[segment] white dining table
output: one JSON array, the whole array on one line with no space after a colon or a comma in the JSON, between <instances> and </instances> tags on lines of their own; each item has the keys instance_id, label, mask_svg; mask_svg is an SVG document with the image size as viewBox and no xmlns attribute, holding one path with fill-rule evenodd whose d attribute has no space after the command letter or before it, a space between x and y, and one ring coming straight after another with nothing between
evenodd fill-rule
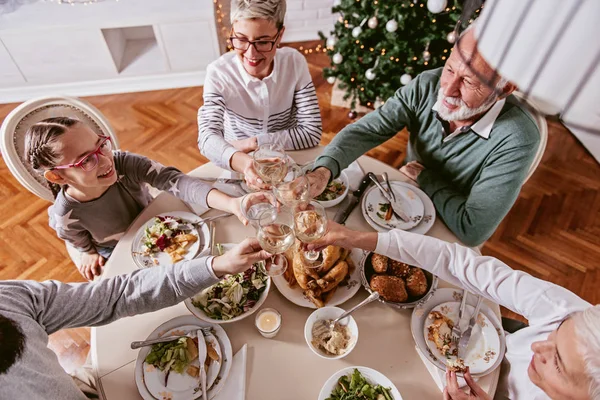
<instances>
[{"instance_id":1,"label":"white dining table","mask_svg":"<svg viewBox=\"0 0 600 400\"><path fill-rule=\"evenodd\" d=\"M278 310L282 316L282 328L274 339L263 338L255 327L254 316L232 323L222 325L231 340L234 354L244 345L248 344L246 400L302 400L317 399L322 386L330 376L340 369L351 366L366 366L377 370L387 376L396 385L404 400L442 399L442 394L416 349L410 330L411 310L398 310L377 302L357 311L353 315L359 327L359 337L357 345L347 357L337 360L327 360L319 357L310 350L304 339L304 325L308 316L315 310L298 306L288 301L273 285L264 306ZM134 378L135 361L139 350L130 350L130 342L144 339L159 325L178 316L192 314L181 304L150 313L124 318L105 326L93 328L91 335L91 355L100 394L106 400L140 399ZM131 254L132 241L139 228L148 220L157 214L173 211L190 211L189 205L167 193L161 193L136 219L119 242L104 269L103 279L132 272L137 269ZM238 243L247 237L255 237L253 227L243 226L234 216L218 220L216 227L216 243ZM409 180L397 170L371 157L363 156L358 161L364 172L387 173L391 180ZM438 217L428 235L450 242L459 241ZM373 231L364 219L358 204L345 224L354 229ZM219 177L224 171L211 162L192 171L189 175L199 177ZM324 148L317 148L289 153L297 163L306 163L316 158ZM479 384L493 397L496 389L500 368L479 380ZM353 298L339 307L348 309L367 297L368 292L362 288ZM498 304L487 304L500 316ZM330 208L327 215L332 218L337 208ZM203 216L213 215L220 212L212 210ZM451 285L440 281L440 287Z\"/></svg>"}]
</instances>

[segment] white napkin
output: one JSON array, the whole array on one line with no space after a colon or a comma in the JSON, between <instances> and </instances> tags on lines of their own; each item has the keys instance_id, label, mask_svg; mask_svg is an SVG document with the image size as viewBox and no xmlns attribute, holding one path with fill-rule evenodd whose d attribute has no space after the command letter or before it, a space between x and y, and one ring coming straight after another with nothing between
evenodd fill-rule
<instances>
[{"instance_id":1,"label":"white napkin","mask_svg":"<svg viewBox=\"0 0 600 400\"><path fill-rule=\"evenodd\" d=\"M354 161L345 169L343 171L348 178L349 186L351 191L357 190L365 174L362 168L357 161Z\"/></svg>"},{"instance_id":2,"label":"white napkin","mask_svg":"<svg viewBox=\"0 0 600 400\"><path fill-rule=\"evenodd\" d=\"M246 376L247 345L246 344L234 355L231 369L229 375L226 379L226 383L220 393L214 397L214 400L245 400Z\"/></svg>"}]
</instances>

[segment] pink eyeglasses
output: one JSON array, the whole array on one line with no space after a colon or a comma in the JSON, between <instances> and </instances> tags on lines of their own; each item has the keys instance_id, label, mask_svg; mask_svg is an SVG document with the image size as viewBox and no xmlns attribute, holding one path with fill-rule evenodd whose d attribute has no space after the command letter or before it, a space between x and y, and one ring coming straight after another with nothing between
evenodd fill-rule
<instances>
[{"instance_id":1,"label":"pink eyeglasses","mask_svg":"<svg viewBox=\"0 0 600 400\"><path fill-rule=\"evenodd\" d=\"M85 171L90 171L94 169L98 164L99 158L98 160L99 154L106 156L111 152L112 148L112 142L110 137L104 136L99 136L102 140L100 144L96 150L86 155L79 161L75 163L59 166L55 166L49 170L62 169L66 169L75 167L79 167Z\"/></svg>"}]
</instances>

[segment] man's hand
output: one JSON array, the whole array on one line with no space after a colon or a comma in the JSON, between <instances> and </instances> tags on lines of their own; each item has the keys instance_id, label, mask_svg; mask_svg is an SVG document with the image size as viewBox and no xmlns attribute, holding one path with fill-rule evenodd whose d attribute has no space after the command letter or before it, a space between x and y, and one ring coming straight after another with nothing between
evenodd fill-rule
<instances>
[{"instance_id":1,"label":"man's hand","mask_svg":"<svg viewBox=\"0 0 600 400\"><path fill-rule=\"evenodd\" d=\"M416 182L419 175L425 168L423 165L418 162L414 161L412 161L400 168L400 172L401 172L409 178Z\"/></svg>"},{"instance_id":2,"label":"man's hand","mask_svg":"<svg viewBox=\"0 0 600 400\"><path fill-rule=\"evenodd\" d=\"M242 272L248 269L256 262L264 260L272 256L261 248L256 238L248 238L223 255L214 258L212 266L215 274L219 277L221 277L227 274L234 274Z\"/></svg>"},{"instance_id":3,"label":"man's hand","mask_svg":"<svg viewBox=\"0 0 600 400\"><path fill-rule=\"evenodd\" d=\"M315 250L319 251L330 245L343 247L348 249L357 248L369 251L374 251L377 245L378 236L378 232L365 232L355 231L348 228L333 221L327 221L327 233L320 239L305 246L309 250Z\"/></svg>"},{"instance_id":4,"label":"man's hand","mask_svg":"<svg viewBox=\"0 0 600 400\"><path fill-rule=\"evenodd\" d=\"M100 255L95 252L93 253L89 253L81 252L81 265L77 266L78 269L82 276L90 281L92 281L96 276L100 276L102 272L102 268L105 263L105 259Z\"/></svg>"},{"instance_id":5,"label":"man's hand","mask_svg":"<svg viewBox=\"0 0 600 400\"><path fill-rule=\"evenodd\" d=\"M331 171L324 167L319 167L313 171L306 174L309 181L310 189L310 197L315 198L323 192L327 186L331 175Z\"/></svg>"},{"instance_id":6,"label":"man's hand","mask_svg":"<svg viewBox=\"0 0 600 400\"><path fill-rule=\"evenodd\" d=\"M239 140L235 140L230 142L231 145L238 150L244 153L248 153L257 149L258 147L258 141L257 137L250 137L250 138Z\"/></svg>"},{"instance_id":7,"label":"man's hand","mask_svg":"<svg viewBox=\"0 0 600 400\"><path fill-rule=\"evenodd\" d=\"M490 396L474 381L468 369L463 376L470 390L470 394L467 394L460 389L457 380L456 372L447 370L446 373L446 381L447 385L444 390L443 395L443 400L492 400Z\"/></svg>"}]
</instances>

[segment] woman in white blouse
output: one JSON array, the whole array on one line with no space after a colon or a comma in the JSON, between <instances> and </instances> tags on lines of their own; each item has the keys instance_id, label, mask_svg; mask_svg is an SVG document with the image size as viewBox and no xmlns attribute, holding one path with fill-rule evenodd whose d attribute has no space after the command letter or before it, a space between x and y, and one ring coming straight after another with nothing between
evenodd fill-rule
<instances>
[{"instance_id":1,"label":"woman in white blouse","mask_svg":"<svg viewBox=\"0 0 600 400\"><path fill-rule=\"evenodd\" d=\"M600 400L600 305L593 306L565 288L533 277L526 273L514 270L497 259L479 255L468 248L429 237L398 230L392 230L386 233L368 232L356 232L330 221L327 234L323 239L308 246L312 249L332 244L348 248L359 248L381 254L400 261L426 269L446 281L480 295L529 319L529 326L507 336L505 358L495 399L532 400L547 399ZM467 373L465 377L471 391L467 395L458 388L456 373L446 373L447 385L443 395L445 400L491 399Z\"/></svg>"},{"instance_id":2,"label":"woman in white blouse","mask_svg":"<svg viewBox=\"0 0 600 400\"><path fill-rule=\"evenodd\" d=\"M319 144L322 132L321 117L315 90L305 58L293 48L278 48L285 29L283 25L286 6L285 0L231 0L231 43L235 50L224 55L208 66L204 89L204 104L198 111L199 138L198 142L201 153L220 167L244 173L249 186L258 187L264 186L252 165L252 158L247 154L263 144L274 143L281 145L285 150L298 150L313 147Z\"/></svg>"}]
</instances>

